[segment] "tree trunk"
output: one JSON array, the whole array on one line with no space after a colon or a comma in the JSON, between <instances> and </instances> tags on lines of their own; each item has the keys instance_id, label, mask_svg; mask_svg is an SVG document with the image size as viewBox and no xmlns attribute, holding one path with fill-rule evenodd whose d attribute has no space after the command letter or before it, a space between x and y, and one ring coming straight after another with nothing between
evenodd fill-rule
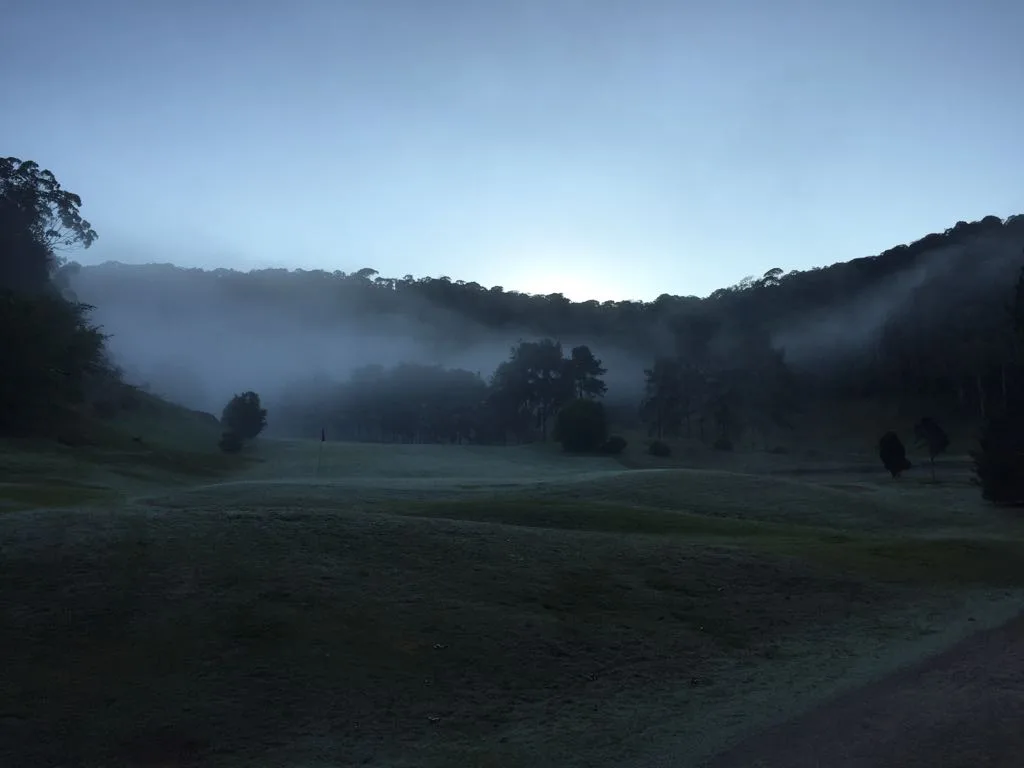
<instances>
[{"instance_id":1,"label":"tree trunk","mask_svg":"<svg viewBox=\"0 0 1024 768\"><path fill-rule=\"evenodd\" d=\"M1006 364L1002 363L1000 367L1001 388L1002 394L1002 402L1004 410L1008 407L1008 392L1007 377Z\"/></svg>"},{"instance_id":2,"label":"tree trunk","mask_svg":"<svg viewBox=\"0 0 1024 768\"><path fill-rule=\"evenodd\" d=\"M983 377L979 374L975 376L976 389L978 396L979 408L981 419L986 419L986 400Z\"/></svg>"}]
</instances>

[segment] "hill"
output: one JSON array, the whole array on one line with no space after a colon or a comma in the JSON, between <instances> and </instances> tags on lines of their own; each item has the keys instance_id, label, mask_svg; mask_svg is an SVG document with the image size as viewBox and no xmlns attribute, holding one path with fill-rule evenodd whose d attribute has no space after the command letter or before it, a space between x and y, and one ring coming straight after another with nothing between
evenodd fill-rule
<instances>
[{"instance_id":1,"label":"hill","mask_svg":"<svg viewBox=\"0 0 1024 768\"><path fill-rule=\"evenodd\" d=\"M250 271L185 269L168 264L129 265L111 262L95 266L67 265L67 279L83 301L101 307L143 312L165 318L184 306L216 314L239 309L249 322L256 307L268 326L282 314L312 327L327 328L366 318L375 320L368 332L410 331L414 337L452 346L473 340L474 335L485 331L605 340L615 344L641 344L647 354L656 354L663 339L652 333L658 327L669 329L672 319L700 307L752 315L778 333L816 314L835 315L838 304L849 315L857 304L873 303L876 315L907 308L913 297L949 293L951 275L982 292L993 290L995 281L1017 271L1024 242L1024 215L1002 220L992 215L974 223L959 222L942 233L931 233L910 244L897 246L878 255L806 271L768 270L762 278L747 277L736 286L720 289L706 298L665 294L652 301L571 302L560 294L537 296L447 278L385 277L368 267L349 274L341 271L267 269ZM755 296L758 287L775 288L771 297Z\"/></svg>"},{"instance_id":2,"label":"hill","mask_svg":"<svg viewBox=\"0 0 1024 768\"><path fill-rule=\"evenodd\" d=\"M302 398L369 365L436 364L489 375L516 341L548 337L591 347L605 365L609 404L618 405L623 428L638 427L635 409L644 396L644 371L659 358L675 358L703 371L704 378L762 379L769 349L780 350L791 375L787 388L815 417L789 420L821 428L818 412L859 411L853 423L884 427L894 411L901 422L927 412L972 433L975 424L1015 387L1004 307L1011 301L1013 281L1024 260L1024 215L1002 220L991 215L865 258L802 272L773 269L704 298L664 295L651 302L571 302L560 295L535 296L443 278L387 278L366 267L353 273L294 270L208 271L163 265L68 265L58 276L86 303L96 306L92 317L111 335L108 345L134 382L151 382L158 392L197 408L216 410L236 391L254 388L265 394L279 418L270 427L282 428L281 414ZM283 433L300 434L294 424Z\"/></svg>"},{"instance_id":3,"label":"hill","mask_svg":"<svg viewBox=\"0 0 1024 768\"><path fill-rule=\"evenodd\" d=\"M253 463L254 457L225 456L216 449L222 428L216 416L179 406L128 385L119 384L108 390L104 399L83 406L64 421L57 434L38 434L30 438L7 438L0 440L0 512L76 504L117 502L150 488L193 483L217 478Z\"/></svg>"}]
</instances>

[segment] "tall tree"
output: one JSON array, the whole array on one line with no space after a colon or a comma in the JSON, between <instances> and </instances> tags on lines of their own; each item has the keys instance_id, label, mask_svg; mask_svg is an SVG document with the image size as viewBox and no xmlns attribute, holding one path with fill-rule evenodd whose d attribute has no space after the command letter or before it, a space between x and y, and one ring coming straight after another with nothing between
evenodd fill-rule
<instances>
[{"instance_id":1,"label":"tall tree","mask_svg":"<svg viewBox=\"0 0 1024 768\"><path fill-rule=\"evenodd\" d=\"M970 453L974 461L976 477L981 488L983 498L993 503L1019 506L1024 505L1024 388L1019 377L1003 408L997 412L990 412L984 420L977 448ZM1008 318L1011 334L1016 337L1018 344L1024 345L1024 268L1022 268L1014 291L1012 303L1009 308Z\"/></svg>"},{"instance_id":2,"label":"tall tree","mask_svg":"<svg viewBox=\"0 0 1024 768\"><path fill-rule=\"evenodd\" d=\"M641 407L641 414L650 434L660 439L672 436L677 436L684 418L684 403L680 395L682 388L682 365L676 357L661 357L656 359L652 367L645 370L645 392Z\"/></svg>"},{"instance_id":3,"label":"tall tree","mask_svg":"<svg viewBox=\"0 0 1024 768\"><path fill-rule=\"evenodd\" d=\"M235 395L224 408L221 421L230 433L234 434L243 441L252 439L259 435L267 425L267 410L262 408L259 395L253 391L247 391L241 394Z\"/></svg>"},{"instance_id":4,"label":"tall tree","mask_svg":"<svg viewBox=\"0 0 1024 768\"><path fill-rule=\"evenodd\" d=\"M607 390L607 386L601 377L607 372L600 360L596 358L587 345L573 347L568 364L569 375L572 381L576 398L581 399L593 399L603 397Z\"/></svg>"},{"instance_id":5,"label":"tall tree","mask_svg":"<svg viewBox=\"0 0 1024 768\"><path fill-rule=\"evenodd\" d=\"M537 342L523 342L513 349L510 362L519 371L524 384L530 410L534 415L543 440L547 437L549 424L559 407L572 399L573 383L561 344L551 339L543 339Z\"/></svg>"},{"instance_id":6,"label":"tall tree","mask_svg":"<svg viewBox=\"0 0 1024 768\"><path fill-rule=\"evenodd\" d=\"M0 347L3 351L4 372L0 379L0 430L7 432L33 432L63 425L83 398L89 377L114 373L106 358L104 348L105 336L88 319L89 305L66 300L50 280L58 263L52 248L78 243L88 247L97 235L78 213L80 198L62 189L51 172L40 170L37 163L4 157L0 161Z\"/></svg>"},{"instance_id":7,"label":"tall tree","mask_svg":"<svg viewBox=\"0 0 1024 768\"><path fill-rule=\"evenodd\" d=\"M935 481L935 457L946 451L950 443L949 437L939 424L933 419L929 417L923 417L914 425L914 433L916 441L927 449L929 457L932 480Z\"/></svg>"},{"instance_id":8,"label":"tall tree","mask_svg":"<svg viewBox=\"0 0 1024 768\"><path fill-rule=\"evenodd\" d=\"M41 169L37 163L12 157L0 158L0 288L36 293L47 288L52 274L59 265L54 249L79 245L88 248L98 236L89 223L80 214L81 198L63 189L51 171Z\"/></svg>"}]
</instances>

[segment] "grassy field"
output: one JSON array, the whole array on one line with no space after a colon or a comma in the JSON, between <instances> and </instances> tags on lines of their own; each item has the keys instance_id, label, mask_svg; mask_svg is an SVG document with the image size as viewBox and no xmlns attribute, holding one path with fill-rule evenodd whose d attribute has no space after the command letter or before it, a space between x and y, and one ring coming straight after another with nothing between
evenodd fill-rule
<instances>
[{"instance_id":1,"label":"grassy field","mask_svg":"<svg viewBox=\"0 0 1024 768\"><path fill-rule=\"evenodd\" d=\"M689 456L678 465L570 457L542 448L362 445L266 440L243 460L213 454L216 427L195 416L188 437L158 433L167 416L155 403L148 422L117 425L122 434L144 432L144 441L74 450L7 444L0 451L0 597L5 674L0 691L0 765L134 766L645 766L669 752L683 765L695 765L753 730L805 709L834 692L884 673L1018 612L1024 592L1024 527L981 504L961 458L940 465L935 485L923 471L893 483L871 457L815 458L753 454Z\"/></svg>"}]
</instances>

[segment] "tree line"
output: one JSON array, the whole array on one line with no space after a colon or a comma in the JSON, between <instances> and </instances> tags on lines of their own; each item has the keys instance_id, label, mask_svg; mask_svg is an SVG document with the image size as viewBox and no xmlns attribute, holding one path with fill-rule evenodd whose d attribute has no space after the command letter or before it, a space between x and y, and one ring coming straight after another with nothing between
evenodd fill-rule
<instances>
[{"instance_id":1,"label":"tree line","mask_svg":"<svg viewBox=\"0 0 1024 768\"><path fill-rule=\"evenodd\" d=\"M504 444L548 438L557 411L574 399L599 399L606 393L603 365L585 344L566 351L558 340L521 341L486 380L479 372L426 365L405 363L389 368L373 364L355 370L346 382L337 383L319 379L297 384L274 404L275 418L289 426L290 430L313 436L324 426L332 438L359 441Z\"/></svg>"},{"instance_id":2,"label":"tree line","mask_svg":"<svg viewBox=\"0 0 1024 768\"><path fill-rule=\"evenodd\" d=\"M1024 275L1019 280L1024 217L985 217L868 258L802 272L773 269L706 297L662 295L652 302L570 302L562 295L534 296L442 278L384 278L368 267L353 274L266 270L243 274L226 270L205 272L158 265L132 270L65 264L58 251L75 246L89 247L98 235L80 214L81 198L61 188L54 174L31 161L0 159L0 335L7 370L0 380L0 432L26 435L67 424L81 405L119 381L119 372L107 356L104 333L89 320L90 306L76 297L151 301L153 290L177 289L183 302L196 282L214 280L222 296L313 310L320 322L401 314L421 319L429 331L457 347L475 327L524 329L542 338L520 343L486 380L476 373L419 366L362 369L329 392L282 402L281 416L293 420L329 421L333 433L355 439L500 442L545 439L572 403L598 402L606 392L603 365L585 345L566 351L557 340L561 335L621 344L651 359L639 412L654 439L694 434L726 450L742 428L785 424L803 398L938 399L985 424L978 450L978 477L986 484L1023 476L1019 441L1024 385ZM842 306L857 307L862 319L883 292L897 290L872 322L879 326L841 355L792 356L786 337ZM159 282L148 279L153 269L181 279ZM90 284L86 274L107 276Z\"/></svg>"},{"instance_id":3,"label":"tree line","mask_svg":"<svg viewBox=\"0 0 1024 768\"><path fill-rule=\"evenodd\" d=\"M180 306L208 299L212 308L252 306L281 311L315 327L369 324L383 329L403 318L402 330L441 352L458 350L497 332L534 338L581 338L596 347L628 349L642 358L698 359L708 350L716 355L718 373L706 372L700 384L692 368L677 373L662 365L658 374L692 379L694 390L735 389L724 369L745 367L746 342L760 334L770 340L759 349L785 349L789 370L812 383L815 397L913 401L926 397L943 401L943 409L980 420L993 407L1002 407L1019 383L1006 352L1014 343L1004 320L1004 307L1024 250L1024 216L964 222L875 256L803 271L768 270L760 277L748 277L705 298L664 294L653 301L571 302L559 293L539 296L445 278L384 277L369 267L351 273L276 269L249 271L181 269L170 265L66 265L61 276L88 302L98 305ZM813 335L816 328L822 329L801 353L799 335ZM660 405L665 412L687 407Z\"/></svg>"}]
</instances>

